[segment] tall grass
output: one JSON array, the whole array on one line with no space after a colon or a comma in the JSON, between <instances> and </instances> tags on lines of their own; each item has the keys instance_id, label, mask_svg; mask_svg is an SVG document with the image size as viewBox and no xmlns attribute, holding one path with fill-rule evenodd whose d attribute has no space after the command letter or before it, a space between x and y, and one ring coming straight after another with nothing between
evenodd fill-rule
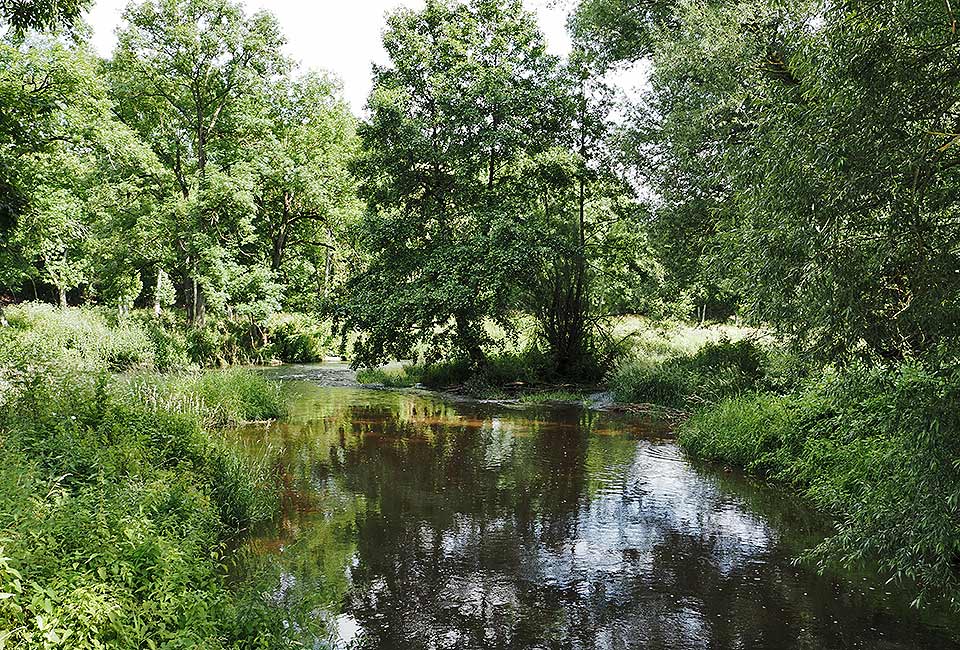
<instances>
[{"instance_id":1,"label":"tall grass","mask_svg":"<svg viewBox=\"0 0 960 650\"><path fill-rule=\"evenodd\" d=\"M224 366L275 361L304 362L321 360L335 344L328 325L305 315L279 314L269 317L264 323L254 324L245 319L211 319L201 328L192 327L179 313L167 312L159 319L147 310L135 311L122 319L113 311L97 307L72 307L64 310L42 303L26 303L4 309L10 327L0 328L0 355L4 346L10 351L7 355L30 363L47 362L89 371L106 370L112 371L143 370L175 371L199 367Z\"/></svg>"},{"instance_id":2,"label":"tall grass","mask_svg":"<svg viewBox=\"0 0 960 650\"><path fill-rule=\"evenodd\" d=\"M7 389L0 398L0 594L0 648L149 648L153 647L280 648L296 646L282 614L256 591L233 592L224 587L220 565L224 540L273 516L278 507L278 482L268 463L251 459L208 428L212 425L277 415L283 411L279 390L249 371L181 375L120 377L101 372L78 371L55 364L29 368L7 372Z\"/></svg>"},{"instance_id":3,"label":"tall grass","mask_svg":"<svg viewBox=\"0 0 960 650\"><path fill-rule=\"evenodd\" d=\"M692 410L728 397L768 387L790 387L805 376L807 369L799 359L772 348L762 346L755 340L746 338L735 341L723 339L705 344L692 354L675 353L665 357L643 357L630 359L622 363L611 375L610 384L617 400L622 402L651 403L676 408Z\"/></svg>"},{"instance_id":4,"label":"tall grass","mask_svg":"<svg viewBox=\"0 0 960 650\"><path fill-rule=\"evenodd\" d=\"M286 403L280 384L266 379L260 374L243 369L226 369L228 370L166 374L139 374L119 379L115 385L115 390L126 399L138 403L155 412L177 413L190 415L207 426L221 426L246 422L281 418L286 412Z\"/></svg>"}]
</instances>

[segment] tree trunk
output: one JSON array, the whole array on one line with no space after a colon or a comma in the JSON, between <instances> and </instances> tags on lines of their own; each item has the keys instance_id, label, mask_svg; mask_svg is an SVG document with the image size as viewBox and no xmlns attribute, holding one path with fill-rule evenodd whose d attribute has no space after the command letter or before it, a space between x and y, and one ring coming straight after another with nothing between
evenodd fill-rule
<instances>
[{"instance_id":1,"label":"tree trunk","mask_svg":"<svg viewBox=\"0 0 960 650\"><path fill-rule=\"evenodd\" d=\"M153 303L153 310L155 318L160 318L162 313L161 294L162 283L164 272L162 268L158 268Z\"/></svg>"},{"instance_id":2,"label":"tree trunk","mask_svg":"<svg viewBox=\"0 0 960 650\"><path fill-rule=\"evenodd\" d=\"M188 311L189 317L193 325L197 327L202 327L205 320L205 300L199 282L194 278L189 279L190 289L190 299L191 305Z\"/></svg>"},{"instance_id":3,"label":"tree trunk","mask_svg":"<svg viewBox=\"0 0 960 650\"><path fill-rule=\"evenodd\" d=\"M333 253L330 247L326 248L325 257L324 286L324 296L329 296L330 288L332 282L333 266Z\"/></svg>"},{"instance_id":4,"label":"tree trunk","mask_svg":"<svg viewBox=\"0 0 960 650\"><path fill-rule=\"evenodd\" d=\"M475 326L465 314L458 314L455 319L456 325L456 334L460 348L466 352L471 363L475 368L479 368L483 366L486 360L484 353L480 344L480 340Z\"/></svg>"},{"instance_id":5,"label":"tree trunk","mask_svg":"<svg viewBox=\"0 0 960 650\"><path fill-rule=\"evenodd\" d=\"M68 306L66 289L62 286L58 286L59 305L62 310L66 310Z\"/></svg>"}]
</instances>

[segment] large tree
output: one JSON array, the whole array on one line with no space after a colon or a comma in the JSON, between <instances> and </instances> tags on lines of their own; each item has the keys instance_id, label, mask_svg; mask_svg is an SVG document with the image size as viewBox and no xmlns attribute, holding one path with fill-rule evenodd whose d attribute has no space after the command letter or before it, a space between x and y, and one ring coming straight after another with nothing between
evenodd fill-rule
<instances>
[{"instance_id":1,"label":"large tree","mask_svg":"<svg viewBox=\"0 0 960 650\"><path fill-rule=\"evenodd\" d=\"M0 44L3 71L0 75L0 92L6 101L0 117L0 160L6 192L4 234L0 250L3 263L0 284L14 289L28 282L54 286L60 305L66 306L67 292L82 285L100 292L113 282L97 269L107 250L121 263L110 274L132 276L138 272L130 257L131 247L104 244L117 231L116 221L126 215L141 214L153 200L161 172L150 150L114 116L98 60L82 46L71 46L44 38L33 38L17 46Z\"/></svg>"},{"instance_id":2,"label":"large tree","mask_svg":"<svg viewBox=\"0 0 960 650\"><path fill-rule=\"evenodd\" d=\"M547 54L534 17L523 9L520 1L474 0L468 3L430 0L422 11L402 10L390 16L383 41L391 63L374 69L374 88L369 100L370 120L361 126L363 145L358 171L368 211L355 236L360 253L354 273L340 291L337 315L346 326L363 331L357 345L357 362L368 363L408 354L415 343L425 342L480 363L483 357L484 319L504 318L515 308L521 277L529 271L529 246L538 235L527 221L517 183L523 160L549 148L558 129L559 102L563 94L557 59Z\"/></svg>"},{"instance_id":3,"label":"large tree","mask_svg":"<svg viewBox=\"0 0 960 650\"><path fill-rule=\"evenodd\" d=\"M9 25L19 36L29 30L35 30L53 32L61 30L72 31L77 27L81 13L91 4L93 0L0 0L0 26Z\"/></svg>"},{"instance_id":4,"label":"large tree","mask_svg":"<svg viewBox=\"0 0 960 650\"><path fill-rule=\"evenodd\" d=\"M633 129L635 160L653 191L656 217L672 256L695 261L690 271L740 294L753 317L777 325L799 343L828 357L854 352L898 357L930 349L960 334L955 314L960 293L960 230L956 198L960 188L960 38L952 11L944 3L864 0L840 3L746 1L725 3L664 2L667 12L655 15L635 11L634 49L623 47L623 35L596 16L608 15L597 8L617 6L619 0L588 0L576 20L584 37L614 58L649 56L653 66L652 85Z\"/></svg>"},{"instance_id":5,"label":"large tree","mask_svg":"<svg viewBox=\"0 0 960 650\"><path fill-rule=\"evenodd\" d=\"M169 230L178 234L173 244L188 314L194 321L202 322L208 300L224 301L225 286L236 266L235 254L253 228L250 222L255 210L249 176L234 166L244 159L238 136L238 108L250 89L290 69L280 52L283 40L275 19L265 11L247 17L241 5L224 0L149 0L128 9L111 70L122 117L152 143L158 157L171 170L178 198L166 215L173 221Z\"/></svg>"},{"instance_id":6,"label":"large tree","mask_svg":"<svg viewBox=\"0 0 960 650\"><path fill-rule=\"evenodd\" d=\"M355 119L340 94L339 84L332 78L316 73L309 73L299 78L284 77L261 88L247 98L242 129L250 132L246 155L252 178L257 217L255 224L258 239L263 249L264 264L287 288L286 303L291 306L306 308L317 304L316 297L327 293L331 285L341 232L359 210L354 178L349 168L359 144ZM309 294L314 300L303 300Z\"/></svg>"}]
</instances>

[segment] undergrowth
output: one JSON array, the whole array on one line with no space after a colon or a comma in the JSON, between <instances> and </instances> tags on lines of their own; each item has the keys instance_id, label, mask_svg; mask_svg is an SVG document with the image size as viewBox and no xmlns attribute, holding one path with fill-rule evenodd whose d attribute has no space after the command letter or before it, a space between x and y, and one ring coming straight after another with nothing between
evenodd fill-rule
<instances>
[{"instance_id":1,"label":"undergrowth","mask_svg":"<svg viewBox=\"0 0 960 650\"><path fill-rule=\"evenodd\" d=\"M279 502L279 481L268 458L253 458L230 443L211 427L283 415L284 403L279 388L251 371L235 370L156 375L142 371L118 375L97 368L106 360L126 360L114 366L140 367L146 357L128 352L141 350L142 339L127 334L104 343L84 338L113 335L85 316L80 322L8 327L0 340L0 551L0 649L281 648L296 647L294 636L314 625L309 616L276 607L266 596L272 585L252 585L234 591L225 587L222 567L226 541L275 515ZM63 337L43 341L39 332L60 332Z\"/></svg>"},{"instance_id":2,"label":"undergrowth","mask_svg":"<svg viewBox=\"0 0 960 650\"><path fill-rule=\"evenodd\" d=\"M25 303L3 309L9 326L0 328L0 345L18 348L17 357L34 361L44 361L90 371L106 370L116 372L141 369L165 371L277 361L292 362L321 361L335 344L328 325L301 314L278 314L270 316L264 323L254 323L247 319L210 318L201 328L190 325L180 313L167 311L158 318L148 310L137 310L122 318L114 311L97 307L71 307L65 310L41 303Z\"/></svg>"}]
</instances>

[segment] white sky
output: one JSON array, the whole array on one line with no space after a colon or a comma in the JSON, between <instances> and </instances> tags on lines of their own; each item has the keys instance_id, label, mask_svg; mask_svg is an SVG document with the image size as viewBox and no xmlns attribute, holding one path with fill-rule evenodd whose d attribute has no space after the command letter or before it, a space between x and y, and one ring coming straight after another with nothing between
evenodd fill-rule
<instances>
[{"instance_id":1,"label":"white sky","mask_svg":"<svg viewBox=\"0 0 960 650\"><path fill-rule=\"evenodd\" d=\"M249 12L266 8L276 16L287 39L286 52L305 67L333 72L343 82L345 95L356 114L361 113L371 87L371 63L386 63L387 57L381 45L381 33L385 25L385 14L400 6L421 8L424 0L248 0L244 3ZM570 40L566 30L566 18L570 2L563 0L524 0L525 5L536 13L552 53L563 56L569 52ZM93 44L99 54L105 57L110 55L116 42L115 31L128 0L97 0L86 18L93 28Z\"/></svg>"}]
</instances>

